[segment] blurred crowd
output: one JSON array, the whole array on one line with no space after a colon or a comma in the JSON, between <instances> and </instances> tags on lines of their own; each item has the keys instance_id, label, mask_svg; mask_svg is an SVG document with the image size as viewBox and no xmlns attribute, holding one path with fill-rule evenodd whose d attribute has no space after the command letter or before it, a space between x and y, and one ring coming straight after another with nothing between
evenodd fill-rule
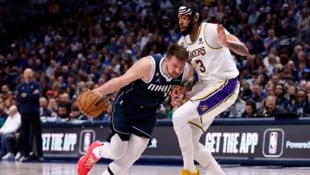
<instances>
[{"instance_id":1,"label":"blurred crowd","mask_svg":"<svg viewBox=\"0 0 310 175\"><path fill-rule=\"evenodd\" d=\"M27 1L5 0L0 0L0 117L4 121L1 116L13 105L17 105L15 96L16 86L21 82L23 69L30 68L35 72L35 79L40 82L43 91L40 101L40 114L43 120L55 121L80 120L90 120L79 112L75 99L84 89L92 89L103 84L108 80L124 73L136 60L153 53L164 53L168 45L177 41L180 35L178 28L176 12L179 2L170 0L135 0L131 1L121 0L31 0ZM218 117L271 117L278 113L286 112L305 117L310 115L310 31L309 0L214 0L199 1L204 21L222 23L229 32L233 33L248 46L251 54L246 58L235 56L235 61L240 71L241 90L239 98L233 106ZM182 87L178 87L172 93L160 110L158 118L169 118L174 110L188 99L189 95ZM111 103L106 113L94 120L110 121L112 107Z\"/></svg>"}]
</instances>

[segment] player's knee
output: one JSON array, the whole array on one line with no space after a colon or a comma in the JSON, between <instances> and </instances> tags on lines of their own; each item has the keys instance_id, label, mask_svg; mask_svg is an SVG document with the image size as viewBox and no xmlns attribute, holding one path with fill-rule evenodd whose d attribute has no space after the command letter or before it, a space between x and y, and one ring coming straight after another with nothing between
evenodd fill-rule
<instances>
[{"instance_id":1,"label":"player's knee","mask_svg":"<svg viewBox=\"0 0 310 175\"><path fill-rule=\"evenodd\" d=\"M180 124L179 119L177 117L173 116L172 119L173 126L174 128L178 128Z\"/></svg>"},{"instance_id":2,"label":"player's knee","mask_svg":"<svg viewBox=\"0 0 310 175\"><path fill-rule=\"evenodd\" d=\"M172 118L173 125L176 126L181 126L185 124L186 122L185 120L184 122L183 116L180 111L176 110L177 111L174 111Z\"/></svg>"},{"instance_id":3,"label":"player's knee","mask_svg":"<svg viewBox=\"0 0 310 175\"><path fill-rule=\"evenodd\" d=\"M172 120L173 122L177 122L181 116L180 115L178 111L179 110L177 110L173 112L172 116Z\"/></svg>"},{"instance_id":4,"label":"player's knee","mask_svg":"<svg viewBox=\"0 0 310 175\"><path fill-rule=\"evenodd\" d=\"M134 162L140 158L142 154L143 153L134 152L130 152L129 154L132 160L132 162Z\"/></svg>"},{"instance_id":5,"label":"player's knee","mask_svg":"<svg viewBox=\"0 0 310 175\"><path fill-rule=\"evenodd\" d=\"M116 134L112 136L111 139L110 145L111 145L109 150L111 155L111 158L114 159L118 159L124 156L126 153L128 146L128 141L123 141L120 136L121 135Z\"/></svg>"},{"instance_id":6,"label":"player's knee","mask_svg":"<svg viewBox=\"0 0 310 175\"><path fill-rule=\"evenodd\" d=\"M112 159L119 159L125 156L126 152L127 149L120 148L122 149L117 149L111 150Z\"/></svg>"}]
</instances>

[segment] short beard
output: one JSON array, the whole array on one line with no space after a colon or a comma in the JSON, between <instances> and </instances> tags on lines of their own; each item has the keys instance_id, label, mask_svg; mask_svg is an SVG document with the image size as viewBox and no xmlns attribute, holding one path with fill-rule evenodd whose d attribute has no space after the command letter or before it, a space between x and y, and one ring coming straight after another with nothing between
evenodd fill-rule
<instances>
[{"instance_id":1,"label":"short beard","mask_svg":"<svg viewBox=\"0 0 310 175\"><path fill-rule=\"evenodd\" d=\"M181 34L184 36L191 34L193 27L193 19L192 19L187 27L184 31L181 31Z\"/></svg>"},{"instance_id":2,"label":"short beard","mask_svg":"<svg viewBox=\"0 0 310 175\"><path fill-rule=\"evenodd\" d=\"M174 79L178 77L176 77L175 78L173 74L169 72L167 64L165 70L166 68L166 75L170 78Z\"/></svg>"}]
</instances>

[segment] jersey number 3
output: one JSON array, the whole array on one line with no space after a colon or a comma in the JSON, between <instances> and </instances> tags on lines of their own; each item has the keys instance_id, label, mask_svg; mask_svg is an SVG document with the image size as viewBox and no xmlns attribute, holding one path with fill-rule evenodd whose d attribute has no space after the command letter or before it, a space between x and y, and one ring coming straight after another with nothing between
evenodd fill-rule
<instances>
[{"instance_id":1,"label":"jersey number 3","mask_svg":"<svg viewBox=\"0 0 310 175\"><path fill-rule=\"evenodd\" d=\"M206 72L206 68L201 60L196 60L195 62L201 73L202 71L202 73Z\"/></svg>"}]
</instances>

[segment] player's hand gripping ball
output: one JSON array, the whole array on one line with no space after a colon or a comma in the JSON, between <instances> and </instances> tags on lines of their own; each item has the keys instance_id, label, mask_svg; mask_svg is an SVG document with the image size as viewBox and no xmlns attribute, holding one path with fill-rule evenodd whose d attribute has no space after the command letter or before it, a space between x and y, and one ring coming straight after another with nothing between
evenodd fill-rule
<instances>
[{"instance_id":1,"label":"player's hand gripping ball","mask_svg":"<svg viewBox=\"0 0 310 175\"><path fill-rule=\"evenodd\" d=\"M88 117L92 117L93 118L98 116L104 112L106 111L107 106L108 106L106 101L100 93L90 90L85 90L77 99L77 104L79 109L82 114Z\"/></svg>"}]
</instances>

